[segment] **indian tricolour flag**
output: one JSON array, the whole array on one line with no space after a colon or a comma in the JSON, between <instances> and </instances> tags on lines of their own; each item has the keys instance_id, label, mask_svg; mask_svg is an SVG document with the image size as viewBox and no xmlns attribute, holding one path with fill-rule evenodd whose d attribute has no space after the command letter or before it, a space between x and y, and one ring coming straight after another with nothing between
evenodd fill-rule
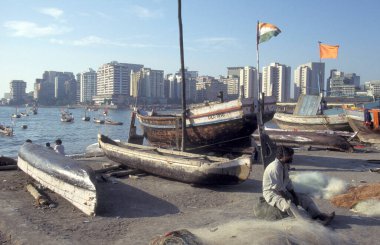
<instances>
[{"instance_id":1,"label":"indian tricolour flag","mask_svg":"<svg viewBox=\"0 0 380 245\"><path fill-rule=\"evenodd\" d=\"M269 40L270 39L274 36L277 36L280 32L281 34L281 30L277 27L276 26L269 23L264 23L260 22L258 23L257 32L257 36L258 44Z\"/></svg>"}]
</instances>

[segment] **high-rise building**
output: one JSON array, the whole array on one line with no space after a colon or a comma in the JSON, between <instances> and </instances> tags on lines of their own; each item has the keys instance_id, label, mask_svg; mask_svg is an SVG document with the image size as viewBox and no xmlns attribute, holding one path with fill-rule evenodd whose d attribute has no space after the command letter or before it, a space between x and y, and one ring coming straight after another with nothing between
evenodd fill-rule
<instances>
[{"instance_id":1,"label":"high-rise building","mask_svg":"<svg viewBox=\"0 0 380 245\"><path fill-rule=\"evenodd\" d=\"M222 91L224 95L226 95L227 87L224 83L222 83L218 80L211 76L198 76L196 80L196 97L195 101L198 102L202 102L207 100L212 101L218 100L218 96L221 91Z\"/></svg>"},{"instance_id":2,"label":"high-rise building","mask_svg":"<svg viewBox=\"0 0 380 245\"><path fill-rule=\"evenodd\" d=\"M72 79L64 82L65 96L65 102L68 104L76 104L77 100L77 83L76 79Z\"/></svg>"},{"instance_id":3,"label":"high-rise building","mask_svg":"<svg viewBox=\"0 0 380 245\"><path fill-rule=\"evenodd\" d=\"M240 70L245 68L243 67L227 67L227 78L239 78L240 76Z\"/></svg>"},{"instance_id":4,"label":"high-rise building","mask_svg":"<svg viewBox=\"0 0 380 245\"><path fill-rule=\"evenodd\" d=\"M380 98L380 80L374 80L366 82L365 81L364 87L367 92L367 95L376 98Z\"/></svg>"},{"instance_id":5,"label":"high-rise building","mask_svg":"<svg viewBox=\"0 0 380 245\"><path fill-rule=\"evenodd\" d=\"M130 91L131 83L130 85L131 71L136 72L143 68L143 65L135 64L121 63L114 61L103 65L98 69L97 74L97 95L93 97L96 103L103 103L104 100L111 100L115 104L121 104L125 103L130 96Z\"/></svg>"},{"instance_id":6,"label":"high-rise building","mask_svg":"<svg viewBox=\"0 0 380 245\"><path fill-rule=\"evenodd\" d=\"M164 92L164 71L160 70L153 70L149 68L143 68L139 71L135 72L131 71L131 87L130 92L132 97L136 97L150 99L146 102L153 102L159 99L163 99L165 95Z\"/></svg>"},{"instance_id":7,"label":"high-rise building","mask_svg":"<svg viewBox=\"0 0 380 245\"><path fill-rule=\"evenodd\" d=\"M224 84L225 84L226 88L225 97L227 100L231 100L236 99L238 98L240 89L239 88L239 78L237 77L229 77L227 78L220 78L220 82Z\"/></svg>"},{"instance_id":8,"label":"high-rise building","mask_svg":"<svg viewBox=\"0 0 380 245\"><path fill-rule=\"evenodd\" d=\"M90 68L88 69L90 70L83 72L77 74L77 78L80 90L80 97L79 101L82 103L88 103L92 101L92 97L96 95L97 74L97 72Z\"/></svg>"},{"instance_id":9,"label":"high-rise building","mask_svg":"<svg viewBox=\"0 0 380 245\"><path fill-rule=\"evenodd\" d=\"M25 82L22 80L12 80L10 83L10 101L11 99L12 103L19 104L23 103L26 92L26 82Z\"/></svg>"},{"instance_id":10,"label":"high-rise building","mask_svg":"<svg viewBox=\"0 0 380 245\"><path fill-rule=\"evenodd\" d=\"M63 101L68 99L65 87L65 83L68 81L74 80L75 82L75 77L73 73L71 72L61 72L57 73L54 79L55 84L54 88L55 93L54 94L55 99Z\"/></svg>"},{"instance_id":11,"label":"high-rise building","mask_svg":"<svg viewBox=\"0 0 380 245\"><path fill-rule=\"evenodd\" d=\"M304 64L297 67L294 72L294 98L297 100L300 94L311 95L318 95L324 92L324 83L325 65L322 61L321 63L317 62L310 62L305 64Z\"/></svg>"},{"instance_id":12,"label":"high-rise building","mask_svg":"<svg viewBox=\"0 0 380 245\"><path fill-rule=\"evenodd\" d=\"M240 86L243 86L244 96L246 98L257 98L259 86L257 79L257 72L256 68L249 66L247 66L242 69L240 69L240 73L239 80Z\"/></svg>"},{"instance_id":13,"label":"high-rise building","mask_svg":"<svg viewBox=\"0 0 380 245\"><path fill-rule=\"evenodd\" d=\"M291 76L291 68L285 65L277 63L271 63L269 66L263 67L262 80L262 92L264 92L266 96L274 96L277 100L277 102L286 102L290 100Z\"/></svg>"},{"instance_id":14,"label":"high-rise building","mask_svg":"<svg viewBox=\"0 0 380 245\"><path fill-rule=\"evenodd\" d=\"M177 101L181 99L182 97L182 75L181 68L179 71L174 74L169 74L168 73L167 78L169 85L169 98L172 100ZM185 68L186 88L186 99L190 102L191 102L195 100L196 92L196 79L198 76L198 72L196 71L189 71Z\"/></svg>"},{"instance_id":15,"label":"high-rise building","mask_svg":"<svg viewBox=\"0 0 380 245\"><path fill-rule=\"evenodd\" d=\"M327 80L327 94L333 97L336 96L353 96L355 95L355 91L356 89L360 89L360 76L358 76L354 73L352 73L344 74L344 72L338 71L334 69L330 71L330 76Z\"/></svg>"}]
</instances>

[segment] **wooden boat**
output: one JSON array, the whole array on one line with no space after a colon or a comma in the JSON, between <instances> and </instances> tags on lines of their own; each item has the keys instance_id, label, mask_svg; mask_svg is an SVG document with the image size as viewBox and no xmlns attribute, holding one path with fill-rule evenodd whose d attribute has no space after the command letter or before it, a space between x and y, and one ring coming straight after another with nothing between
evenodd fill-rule
<instances>
[{"instance_id":1,"label":"wooden boat","mask_svg":"<svg viewBox=\"0 0 380 245\"><path fill-rule=\"evenodd\" d=\"M346 131L350 131L351 129L348 124L344 111L340 109L320 110L322 96L305 95L301 95L298 100L296 107L293 114L282 113L278 112L274 115L273 120L281 129L290 130L329 130Z\"/></svg>"},{"instance_id":2,"label":"wooden boat","mask_svg":"<svg viewBox=\"0 0 380 245\"><path fill-rule=\"evenodd\" d=\"M110 125L123 125L123 122L121 122L113 121L109 119L105 119L104 123Z\"/></svg>"},{"instance_id":3,"label":"wooden boat","mask_svg":"<svg viewBox=\"0 0 380 245\"><path fill-rule=\"evenodd\" d=\"M86 111L85 109L85 114L82 118L83 121L90 121L90 116L87 116Z\"/></svg>"},{"instance_id":4,"label":"wooden boat","mask_svg":"<svg viewBox=\"0 0 380 245\"><path fill-rule=\"evenodd\" d=\"M214 157L204 155L188 153L148 146L126 143L116 142L106 136L98 134L98 139L99 147L101 147L107 157L114 161L121 163L131 168L135 168L159 176L187 183L207 185L208 184L237 184L243 182L249 177L251 169L251 157L247 155L231 160L226 158Z\"/></svg>"},{"instance_id":5,"label":"wooden boat","mask_svg":"<svg viewBox=\"0 0 380 245\"><path fill-rule=\"evenodd\" d=\"M24 117L28 116L30 115L26 112L21 112L20 115Z\"/></svg>"},{"instance_id":6,"label":"wooden boat","mask_svg":"<svg viewBox=\"0 0 380 245\"><path fill-rule=\"evenodd\" d=\"M74 117L73 117L72 113L70 113L66 111L65 111L61 113L61 121L64 122L72 122L74 121Z\"/></svg>"},{"instance_id":7,"label":"wooden boat","mask_svg":"<svg viewBox=\"0 0 380 245\"><path fill-rule=\"evenodd\" d=\"M341 131L339 132L322 130L318 131L308 130L293 130L271 129L266 129L265 131L272 141L273 140L277 144L293 146L306 146L319 148L336 150L348 152L352 152L354 147L350 144L345 137L353 137L354 133L343 132ZM257 133L252 135L255 140L258 140L259 138Z\"/></svg>"},{"instance_id":8,"label":"wooden boat","mask_svg":"<svg viewBox=\"0 0 380 245\"><path fill-rule=\"evenodd\" d=\"M97 199L95 173L91 168L84 164L72 159L56 153L52 150L42 146L26 142L21 147L18 153L18 160L17 164L19 168L29 175L41 184L58 194L70 202L79 209L88 215L93 215L96 213Z\"/></svg>"},{"instance_id":9,"label":"wooden boat","mask_svg":"<svg viewBox=\"0 0 380 245\"><path fill-rule=\"evenodd\" d=\"M380 126L379 119L380 109L377 108L369 109L373 106L369 105L370 106L363 105L363 107L357 107L351 108L347 106L343 107L344 111L345 111L348 122L353 131L358 132L357 136L362 142L374 144L380 144Z\"/></svg>"},{"instance_id":10,"label":"wooden boat","mask_svg":"<svg viewBox=\"0 0 380 245\"><path fill-rule=\"evenodd\" d=\"M21 118L21 114L19 113L18 112L18 107L16 107L16 112L11 115L12 118Z\"/></svg>"},{"instance_id":11,"label":"wooden boat","mask_svg":"<svg viewBox=\"0 0 380 245\"><path fill-rule=\"evenodd\" d=\"M102 120L97 118L93 118L93 122L99 124L104 124L105 122L105 120Z\"/></svg>"},{"instance_id":12,"label":"wooden boat","mask_svg":"<svg viewBox=\"0 0 380 245\"><path fill-rule=\"evenodd\" d=\"M13 136L13 128L9 126L1 125L0 126L0 134L2 135L9 136Z\"/></svg>"},{"instance_id":13,"label":"wooden boat","mask_svg":"<svg viewBox=\"0 0 380 245\"><path fill-rule=\"evenodd\" d=\"M327 130L348 131L352 131L349 125L346 117L343 111L341 113L329 115L328 114L318 115L298 115L282 113L278 113L278 112L274 115L273 120L281 129L290 130Z\"/></svg>"},{"instance_id":14,"label":"wooden boat","mask_svg":"<svg viewBox=\"0 0 380 245\"><path fill-rule=\"evenodd\" d=\"M257 110L256 101L252 98L239 98L239 99L227 102L215 102L191 107L187 110L186 123L187 144L190 146L200 146L209 145L234 141L240 141L244 138L248 138L257 128L257 120L256 116ZM181 114L169 114L147 113L141 110L137 110L137 117L143 130L143 134L151 144L162 146L179 146L182 137L181 126ZM265 97L263 117L264 122L271 121L275 112L276 104L275 97Z\"/></svg>"}]
</instances>

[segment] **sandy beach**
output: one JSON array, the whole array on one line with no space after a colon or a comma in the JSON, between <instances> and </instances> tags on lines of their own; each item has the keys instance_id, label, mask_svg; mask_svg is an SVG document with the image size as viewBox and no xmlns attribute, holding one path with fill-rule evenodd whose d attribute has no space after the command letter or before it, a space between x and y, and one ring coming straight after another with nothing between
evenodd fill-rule
<instances>
[{"instance_id":1,"label":"sandy beach","mask_svg":"<svg viewBox=\"0 0 380 245\"><path fill-rule=\"evenodd\" d=\"M251 176L247 181L239 185L227 186L198 187L149 175L143 176L137 179L129 178L114 178L98 183L99 197L99 212L94 218L85 215L61 197L52 192L47 192L52 200L57 203L57 207L41 209L36 206L35 201L25 188L26 184L32 180L21 171L0 171L0 244L147 244L156 235L184 228L191 230L203 229L208 232L216 231L220 227L231 222L247 221L261 223L253 217L253 206L261 195L261 181L263 170L262 165L253 165ZM349 153L325 151L303 151L296 152L292 166L296 173L315 171L344 180L351 185L379 182L379 174L371 172L368 169L379 167L379 164L367 163L367 159L380 159L380 153ZM336 212L336 217L327 230L334 236L342 238L344 242L356 244L377 244L380 224L380 218L372 218L352 212L347 209L334 207L327 199L314 199L323 212ZM235 229L223 244L233 244L234 240L241 244L255 244L255 238L260 238L262 233L253 230L249 237L242 233L242 229ZM92 168L98 168L104 163L112 161L102 157L84 159Z\"/></svg>"}]
</instances>

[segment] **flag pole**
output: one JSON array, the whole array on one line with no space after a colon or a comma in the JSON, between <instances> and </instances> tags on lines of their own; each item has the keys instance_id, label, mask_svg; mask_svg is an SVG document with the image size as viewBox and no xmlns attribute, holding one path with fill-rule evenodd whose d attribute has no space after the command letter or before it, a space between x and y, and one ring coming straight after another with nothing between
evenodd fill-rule
<instances>
[{"instance_id":1,"label":"flag pole","mask_svg":"<svg viewBox=\"0 0 380 245\"><path fill-rule=\"evenodd\" d=\"M263 95L262 95L261 91L261 87L259 69L259 21L257 21L257 36L256 41L257 61L257 74L258 90L257 97L258 101L257 106L258 104L256 116L258 128L259 137L260 145L260 158L264 168L266 167L265 163L264 154L264 148L265 146L263 138L263 130L262 111L264 107Z\"/></svg>"},{"instance_id":2,"label":"flag pole","mask_svg":"<svg viewBox=\"0 0 380 245\"><path fill-rule=\"evenodd\" d=\"M321 78L321 55L319 55L319 68L318 79L319 77L318 82L318 87L320 97L322 92L322 98L320 104L320 111L322 115L323 113L323 97L324 99L323 91L321 89L321 80L320 82ZM322 42L320 41L318 41L318 46L320 51L320 46Z\"/></svg>"}]
</instances>

